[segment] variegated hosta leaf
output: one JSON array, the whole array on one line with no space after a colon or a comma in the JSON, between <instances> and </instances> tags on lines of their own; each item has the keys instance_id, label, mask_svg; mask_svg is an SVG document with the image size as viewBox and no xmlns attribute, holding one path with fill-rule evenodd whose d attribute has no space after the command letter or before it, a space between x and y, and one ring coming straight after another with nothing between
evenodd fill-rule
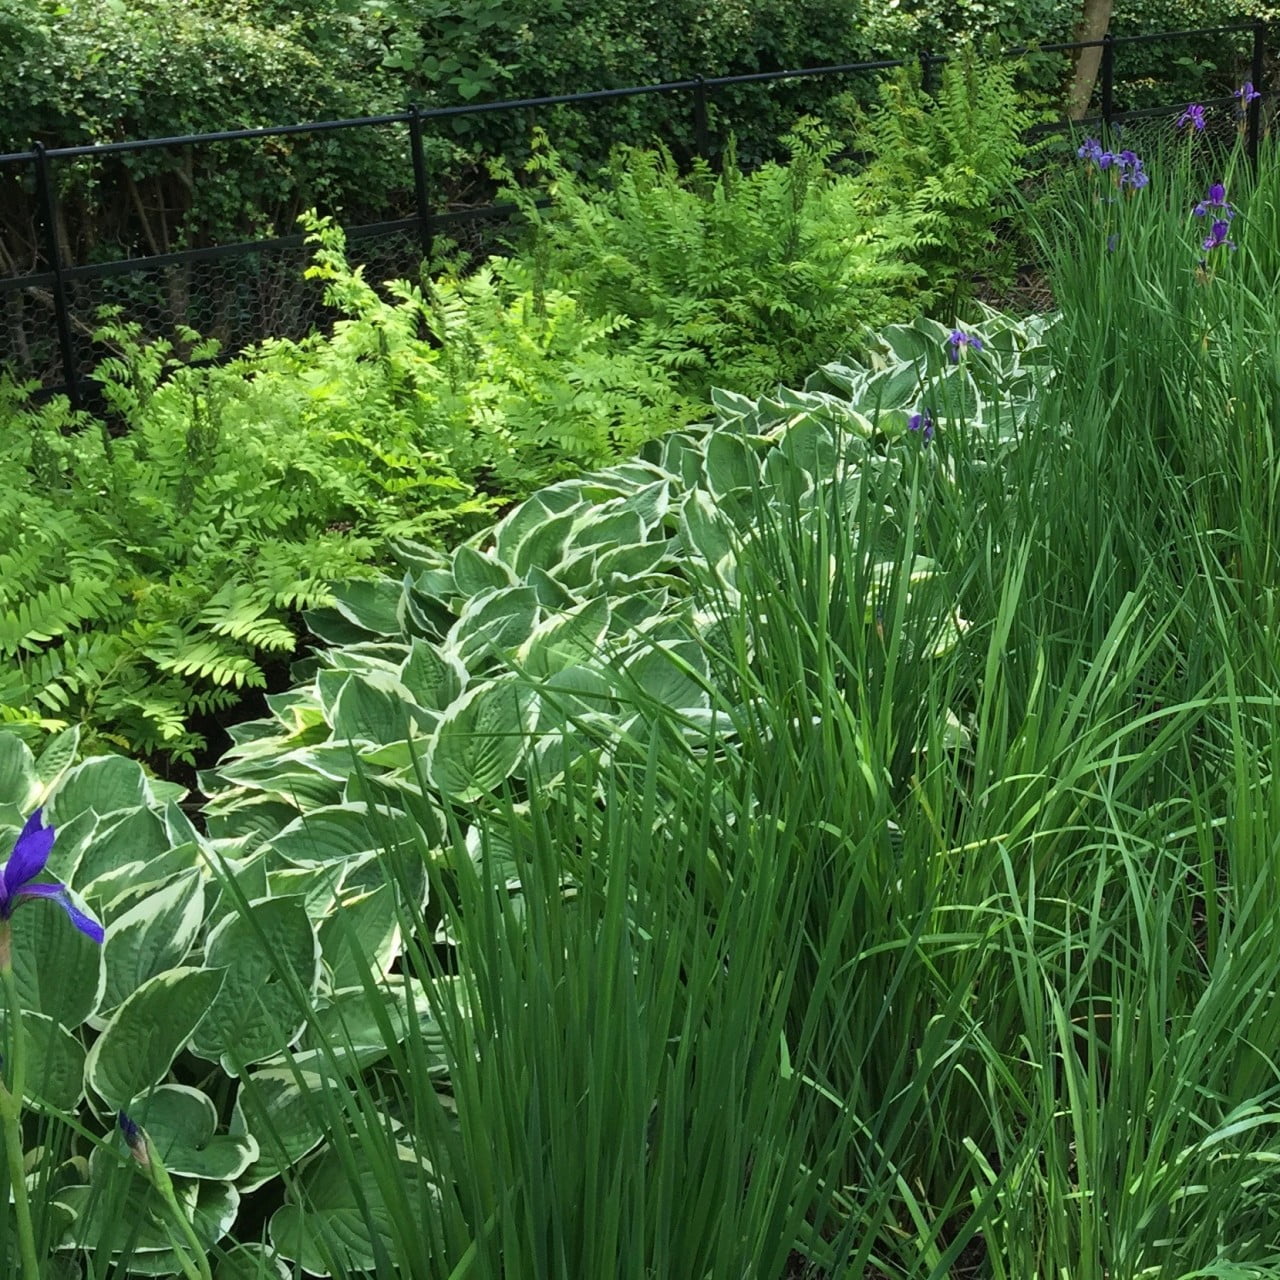
<instances>
[{"instance_id":1,"label":"variegated hosta leaf","mask_svg":"<svg viewBox=\"0 0 1280 1280\"><path fill-rule=\"evenodd\" d=\"M89 1052L85 1075L90 1086L112 1111L124 1108L163 1079L176 1056L205 1017L224 984L224 973L218 969L189 966L166 970L145 982L120 1005Z\"/></svg>"},{"instance_id":2,"label":"variegated hosta leaf","mask_svg":"<svg viewBox=\"0 0 1280 1280\"><path fill-rule=\"evenodd\" d=\"M212 931L206 943L206 964L225 978L190 1041L193 1053L219 1062L227 1075L238 1076L245 1066L266 1059L297 1038L305 1024L305 1010L298 1001L314 994L320 975L320 946L301 895L249 902L244 910L224 918Z\"/></svg>"},{"instance_id":3,"label":"variegated hosta leaf","mask_svg":"<svg viewBox=\"0 0 1280 1280\"><path fill-rule=\"evenodd\" d=\"M274 1213L268 1226L271 1243L280 1256L297 1263L308 1273L325 1276L370 1270L376 1263L373 1232L381 1238L383 1248L396 1252L390 1244L398 1234L421 1240L422 1227L403 1215L420 1211L431 1183L431 1171L407 1148L398 1149L395 1183L400 1191L396 1204L387 1204L385 1189L388 1183L357 1148L354 1186L348 1161L323 1151L308 1163L296 1183L296 1193L302 1205L290 1201Z\"/></svg>"},{"instance_id":4,"label":"variegated hosta leaf","mask_svg":"<svg viewBox=\"0 0 1280 1280\"><path fill-rule=\"evenodd\" d=\"M129 1275L176 1276L184 1272L172 1249L165 1205L142 1172L120 1166L116 1157L97 1150L89 1163L89 1182L63 1187L53 1199L72 1216L58 1248L102 1251L104 1241L111 1241L116 1249L130 1248ZM208 1248L224 1238L234 1222L240 1205L240 1193L234 1185L225 1181L174 1178L179 1204L191 1223L198 1239ZM117 1179L128 1179L122 1190Z\"/></svg>"},{"instance_id":5,"label":"variegated hosta leaf","mask_svg":"<svg viewBox=\"0 0 1280 1280\"><path fill-rule=\"evenodd\" d=\"M259 1156L258 1142L249 1134L218 1134L218 1111L212 1099L199 1090L185 1085L163 1084L132 1102L127 1109L130 1118L143 1127L166 1168L172 1175L217 1181L233 1181L240 1177ZM123 1159L129 1157L127 1148L117 1130L112 1143Z\"/></svg>"}]
</instances>

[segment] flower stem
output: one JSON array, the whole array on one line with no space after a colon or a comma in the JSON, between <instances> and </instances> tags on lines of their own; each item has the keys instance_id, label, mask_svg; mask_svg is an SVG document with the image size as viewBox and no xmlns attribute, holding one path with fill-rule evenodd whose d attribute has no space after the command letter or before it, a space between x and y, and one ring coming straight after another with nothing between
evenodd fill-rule
<instances>
[{"instance_id":1,"label":"flower stem","mask_svg":"<svg viewBox=\"0 0 1280 1280\"><path fill-rule=\"evenodd\" d=\"M206 1251L195 1232L194 1227L179 1203L175 1190L166 1170L158 1163L153 1168L153 1184L162 1197L191 1249L199 1280L212 1280L211 1272ZM175 1247L175 1253L189 1277L193 1274L188 1268L188 1261L182 1249Z\"/></svg>"},{"instance_id":2,"label":"flower stem","mask_svg":"<svg viewBox=\"0 0 1280 1280\"><path fill-rule=\"evenodd\" d=\"M164 1229L179 1266L187 1280L212 1280L207 1254L179 1200L173 1182L161 1157L149 1135L122 1110L118 1114L118 1121L131 1155L163 1202L172 1222L164 1221ZM177 1239L173 1229L175 1224L190 1247L192 1256L188 1257L182 1242Z\"/></svg>"},{"instance_id":3,"label":"flower stem","mask_svg":"<svg viewBox=\"0 0 1280 1280\"><path fill-rule=\"evenodd\" d=\"M204 1260L199 1269L188 1257L181 1243L176 1237L172 1229L166 1224L166 1233L177 1262L186 1280L204 1280L208 1275L207 1260ZM197 1248L197 1257L203 1259L205 1255Z\"/></svg>"},{"instance_id":4,"label":"flower stem","mask_svg":"<svg viewBox=\"0 0 1280 1280\"><path fill-rule=\"evenodd\" d=\"M10 1034L10 1076L8 1088L0 1084L0 1126L3 1130L7 1166L13 1194L17 1233L22 1261L23 1280L40 1280L40 1271L23 1164L23 1143L21 1121L25 1075L25 1047L23 1043L21 1009L11 963L0 963L0 976L5 992ZM7 935L8 927L6 922L0 926ZM0 953L7 953L8 947L0 947ZM7 954L2 954L0 960L7 960Z\"/></svg>"}]
</instances>

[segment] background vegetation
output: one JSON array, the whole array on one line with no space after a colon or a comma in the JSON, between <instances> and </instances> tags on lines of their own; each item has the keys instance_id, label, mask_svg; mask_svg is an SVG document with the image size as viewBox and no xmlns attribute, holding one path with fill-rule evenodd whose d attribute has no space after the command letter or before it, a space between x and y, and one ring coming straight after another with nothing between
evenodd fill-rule
<instances>
[{"instance_id":1,"label":"background vegetation","mask_svg":"<svg viewBox=\"0 0 1280 1280\"><path fill-rule=\"evenodd\" d=\"M8 52L0 71L0 151L25 150L36 139L55 146L395 112L412 102L427 107L725 74L949 51L959 39L1003 46L1070 38L1077 7L1059 0L865 5L826 0L650 4L636 0L586 4L579 0L470 0L461 6L388 0L315 0L287 5L250 0L203 0L180 7L144 0L119 4L85 0L0 0L0 43ZM411 204L412 178L403 128L157 152L61 166L68 258L100 261L289 231L301 210L315 206L350 223L386 219ZM448 202L488 191L485 159L503 155L518 165L530 145L531 124L542 124L561 155L594 168L617 142L669 145L682 161L694 150L692 102L648 97L530 117L505 113L459 118L427 132L434 190ZM822 112L831 123L876 96L873 78L832 78L720 89L711 95L711 125L719 147L735 134L739 158L749 164L779 156L778 141L803 113ZM1129 48L1119 58L1121 106L1187 100L1238 84L1247 42L1229 40ZM1215 24L1270 11L1257 0L1176 4L1163 0L1122 0L1115 8L1114 31L1146 31ZM29 270L41 253L32 192L8 169L0 177L1 270ZM1033 57L1023 84L1054 95L1061 89L1065 60Z\"/></svg>"},{"instance_id":2,"label":"background vegetation","mask_svg":"<svg viewBox=\"0 0 1280 1280\"><path fill-rule=\"evenodd\" d=\"M299 612L328 601L329 585L387 563L388 538L446 544L541 485L632 453L646 441L701 416L714 386L757 395L859 347L873 329L932 305L949 314L963 297L964 263L988 251L1025 149L1018 134L1031 115L1016 104L1008 66L982 76L960 61L945 73L940 108L903 153L899 118L887 107L865 125L866 171L834 172L832 137L812 121L790 139L793 159L743 173L729 155L718 173L702 162L682 178L668 152L619 151L600 187L590 187L543 148L512 192L528 215L513 254L379 291L348 263L341 231L312 219L315 276L340 319L329 336L263 343L216 369L183 365L168 342L146 343L136 325L110 325L103 335L123 355L103 361L96 375L106 410L101 418L5 392L7 466L24 481L8 492L12 518L1 525L0 653L11 663L0 685L0 714L36 743L42 734L80 725L87 745L114 746L156 760L193 762L243 695L279 685L301 632ZM886 102L919 101L918 91L902 79ZM207 354L188 332L187 349Z\"/></svg>"},{"instance_id":3,"label":"background vegetation","mask_svg":"<svg viewBox=\"0 0 1280 1280\"><path fill-rule=\"evenodd\" d=\"M676 151L620 151L593 190L582 153L535 149L500 175L526 213L510 256L384 287L364 279L332 221L310 219L315 276L342 317L330 335L260 345L218 368L191 368L117 319L97 416L0 390L0 657L8 728L0 733L0 852L38 807L56 831L47 869L107 930L101 946L44 903L14 897L33 855L13 855L0 900L2 1206L34 1201L27 1280L274 1280L303 1272L345 1280L710 1277L1267 1280L1280 1275L1277 911L1280 508L1274 431L1280 420L1280 170L1271 138L1256 169L1189 129L1144 154L1149 187L1097 143L1019 199L1024 109L1009 76L957 59L928 111L909 73L885 86L882 110L848 118L868 163L852 171L812 122L792 133L788 160L680 167ZM1013 229L1038 246L1055 313L1013 319L966 296L975 260L993 277ZM193 793L130 756L204 763ZM18 1274L20 1218L0 1213L0 1272ZM150 1135L117 1136L119 1110ZM232 745L203 758L215 724Z\"/></svg>"}]
</instances>

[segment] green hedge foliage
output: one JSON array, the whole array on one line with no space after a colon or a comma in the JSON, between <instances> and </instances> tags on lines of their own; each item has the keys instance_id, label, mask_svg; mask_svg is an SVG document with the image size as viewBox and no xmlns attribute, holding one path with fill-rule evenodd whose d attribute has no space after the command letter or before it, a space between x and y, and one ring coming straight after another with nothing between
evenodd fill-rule
<instances>
[{"instance_id":1,"label":"green hedge foliage","mask_svg":"<svg viewBox=\"0 0 1280 1280\"><path fill-rule=\"evenodd\" d=\"M1058 0L923 0L909 5L849 5L836 0L763 0L711 6L684 0L656 6L647 0L470 0L455 6L439 0L320 0L282 4L260 0L201 0L176 7L158 0L0 0L0 150L23 150L35 139L63 145L393 112L414 101L427 108L660 81L947 51L966 38L1000 47L1069 38L1079 6ZM68 248L80 260L102 260L288 230L300 210L313 205L353 221L377 221L407 207L413 189L405 129L391 128L150 153L61 166ZM646 146L660 140L686 159L694 145L692 99L681 95L627 99L576 109L454 118L426 131L434 191L473 196L487 159L501 155L518 165L528 153L530 124L544 126L557 149L574 163L594 167L618 142ZM876 95L872 76L720 87L710 94L710 121L717 148L735 134L739 155L750 164L779 155L777 141L803 113L835 113L844 94L865 105ZM1127 48L1117 65L1137 105L1197 96L1215 81L1238 81L1246 39ZM1116 31L1165 29L1228 21L1270 10L1259 0L1174 5L1167 0L1119 0L1114 21ZM25 269L39 252L32 190L15 176L0 180L0 223L11 269ZM1025 82L1052 93L1060 87L1065 59L1034 56Z\"/></svg>"}]
</instances>

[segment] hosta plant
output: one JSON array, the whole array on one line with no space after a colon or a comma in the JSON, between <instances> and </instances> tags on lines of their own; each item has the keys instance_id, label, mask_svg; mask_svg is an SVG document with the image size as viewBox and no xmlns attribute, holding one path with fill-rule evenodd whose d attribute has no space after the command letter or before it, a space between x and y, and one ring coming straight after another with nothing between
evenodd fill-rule
<instances>
[{"instance_id":1,"label":"hosta plant","mask_svg":"<svg viewBox=\"0 0 1280 1280\"><path fill-rule=\"evenodd\" d=\"M384 809L436 832L442 805L482 807L500 787L522 787L533 762L546 777L579 755L645 736L645 700L677 710L695 739L725 712L705 655L720 626L713 604L735 599L737 558L752 539L760 504L798 513L808 537L817 536L819 507L835 483L847 512L858 512L866 481L875 479L876 521L889 540L878 575L886 581L912 513L883 507L907 448L928 448L928 429L964 431L993 457L1011 445L1046 374L1039 319L1017 323L987 312L982 322L957 332L927 320L885 330L869 344L867 360L827 365L807 389L755 400L717 391L715 424L675 432L647 446L637 459L542 489L489 529L447 554L403 540L395 546L405 576L353 584L339 592L333 607L308 614L309 625L329 647L298 669L298 686L269 700L271 716L232 729L233 748L203 779L210 836L229 858L268 846L289 858L345 856L374 848L366 814ZM934 600L930 650L946 651L962 624L952 605ZM934 566L919 556L912 574L913 590L926 597Z\"/></svg>"},{"instance_id":2,"label":"hosta plant","mask_svg":"<svg viewBox=\"0 0 1280 1280\"><path fill-rule=\"evenodd\" d=\"M199 1247L223 1258L223 1277L246 1276L266 1257L316 1270L315 1237L329 1218L355 1214L354 1189L334 1187L326 1164L332 1132L320 1119L327 1099L357 1076L370 1083L400 1037L430 1047L435 1037L421 986L390 976L402 945L402 917L421 918L426 896L424 872L390 883L371 865L371 851L290 859L265 846L236 861L217 858L183 811L181 788L146 777L139 765L120 756L94 757L74 766L75 735L53 738L38 759L13 733L0 733L0 827L11 845L25 814L39 807L55 835L47 868L106 926L104 944L70 928L60 913L23 907L12 914L12 960L25 1050L27 1107L56 1135L28 1155L29 1180L45 1198L45 1245L61 1253L90 1253L99 1267L123 1257L129 1275L188 1275L154 1179L124 1177L130 1129L115 1133L118 1112L153 1144ZM345 1238L337 1261L353 1269L371 1263L383 1211L376 1207ZM233 1248L229 1237L242 1210L266 1216L270 1253ZM320 1199L315 1222L299 1222L296 1196ZM427 1178L419 1160L405 1158L404 1179ZM363 959L353 968L352 945Z\"/></svg>"}]
</instances>

